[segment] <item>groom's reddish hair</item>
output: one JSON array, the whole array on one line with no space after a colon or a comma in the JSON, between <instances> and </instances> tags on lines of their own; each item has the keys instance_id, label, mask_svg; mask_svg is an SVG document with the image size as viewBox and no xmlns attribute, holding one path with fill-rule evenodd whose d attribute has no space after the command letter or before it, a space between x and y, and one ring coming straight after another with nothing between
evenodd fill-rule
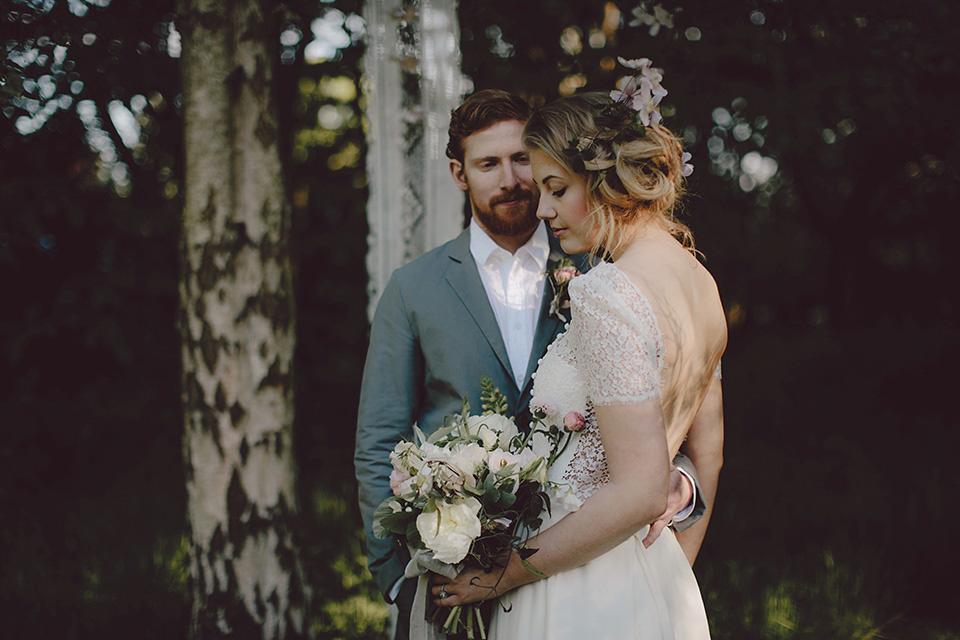
<instances>
[{"instance_id":1,"label":"groom's reddish hair","mask_svg":"<svg viewBox=\"0 0 960 640\"><path fill-rule=\"evenodd\" d=\"M446 150L446 157L463 162L464 158L463 140L471 135L503 121L515 120L525 124L531 114L531 108L523 98L501 90L486 89L474 93L465 100L458 108L451 112L448 144Z\"/></svg>"}]
</instances>

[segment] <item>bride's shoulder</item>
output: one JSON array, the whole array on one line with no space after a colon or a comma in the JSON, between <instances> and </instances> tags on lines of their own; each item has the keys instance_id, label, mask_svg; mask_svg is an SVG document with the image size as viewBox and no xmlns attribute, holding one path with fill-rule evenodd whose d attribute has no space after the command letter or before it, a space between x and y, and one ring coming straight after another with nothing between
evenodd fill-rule
<instances>
[{"instance_id":1,"label":"bride's shoulder","mask_svg":"<svg viewBox=\"0 0 960 640\"><path fill-rule=\"evenodd\" d=\"M588 269L571 280L571 289L575 283L579 286L589 286L593 283L604 280L609 277L613 264L605 261L599 261Z\"/></svg>"},{"instance_id":2,"label":"bride's shoulder","mask_svg":"<svg viewBox=\"0 0 960 640\"><path fill-rule=\"evenodd\" d=\"M576 277L570 281L569 289L572 300L587 299L615 290L621 277L616 266L608 262L600 262L592 267L586 272Z\"/></svg>"},{"instance_id":3,"label":"bride's shoulder","mask_svg":"<svg viewBox=\"0 0 960 640\"><path fill-rule=\"evenodd\" d=\"M592 268L586 273L573 279L570 284L570 299L574 307L586 311L592 310L602 313L609 313L631 319L639 313L645 313L650 307L650 303L642 288L626 273L613 263L602 262Z\"/></svg>"}]
</instances>

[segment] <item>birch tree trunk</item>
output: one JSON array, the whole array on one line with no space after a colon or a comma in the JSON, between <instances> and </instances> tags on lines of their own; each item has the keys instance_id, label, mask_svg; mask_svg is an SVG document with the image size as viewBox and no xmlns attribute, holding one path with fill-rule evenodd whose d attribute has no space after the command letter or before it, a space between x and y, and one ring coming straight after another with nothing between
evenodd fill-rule
<instances>
[{"instance_id":1,"label":"birch tree trunk","mask_svg":"<svg viewBox=\"0 0 960 640\"><path fill-rule=\"evenodd\" d=\"M184 419L193 598L191 637L290 638L307 636L308 593L294 533L297 519L292 448L294 316L288 240L290 221L278 150L278 126L273 92L274 34L266 0L180 0L177 26L183 37L182 63L185 129L186 187L182 228L181 319Z\"/></svg>"}]
</instances>

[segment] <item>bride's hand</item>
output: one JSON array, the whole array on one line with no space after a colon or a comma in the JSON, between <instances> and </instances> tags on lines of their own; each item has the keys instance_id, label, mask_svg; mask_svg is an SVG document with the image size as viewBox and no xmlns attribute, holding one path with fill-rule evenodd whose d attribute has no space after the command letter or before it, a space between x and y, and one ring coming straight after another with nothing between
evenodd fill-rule
<instances>
[{"instance_id":1,"label":"bride's hand","mask_svg":"<svg viewBox=\"0 0 960 640\"><path fill-rule=\"evenodd\" d=\"M490 573L476 567L462 571L455 579L431 573L430 578L430 590L436 604L445 607L450 607L472 603L495 598L507 591L502 579L504 568L494 568Z\"/></svg>"}]
</instances>

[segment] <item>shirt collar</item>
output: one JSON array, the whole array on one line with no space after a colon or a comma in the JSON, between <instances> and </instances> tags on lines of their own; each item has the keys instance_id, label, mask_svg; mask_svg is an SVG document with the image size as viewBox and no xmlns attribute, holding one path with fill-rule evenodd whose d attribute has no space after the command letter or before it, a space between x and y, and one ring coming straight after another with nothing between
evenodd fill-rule
<instances>
[{"instance_id":1,"label":"shirt collar","mask_svg":"<svg viewBox=\"0 0 960 640\"><path fill-rule=\"evenodd\" d=\"M469 226L470 232L470 251L477 265L485 265L492 254L499 251L510 254L500 247L472 217ZM535 262L541 271L545 269L550 250L548 235L543 221L539 221L534 232L528 241L518 249L517 253L526 251Z\"/></svg>"}]
</instances>

